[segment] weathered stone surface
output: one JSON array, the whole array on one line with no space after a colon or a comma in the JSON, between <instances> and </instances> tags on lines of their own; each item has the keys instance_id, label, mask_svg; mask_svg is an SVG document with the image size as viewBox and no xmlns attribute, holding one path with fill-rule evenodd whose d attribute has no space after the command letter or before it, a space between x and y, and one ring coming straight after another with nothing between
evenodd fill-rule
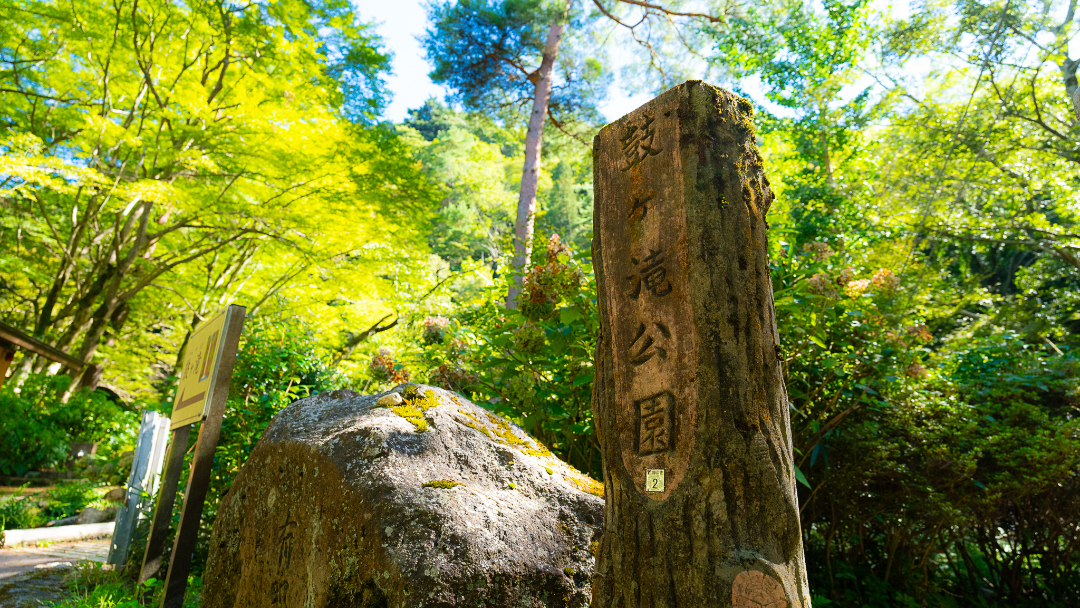
<instances>
[{"instance_id":1,"label":"weathered stone surface","mask_svg":"<svg viewBox=\"0 0 1080 608\"><path fill-rule=\"evenodd\" d=\"M605 525L593 584L594 608L676 606L809 608L810 600L801 537L787 399L778 355L779 345L767 251L766 214L774 198L755 141L751 102L696 80L670 90L600 131L594 142L595 201L593 259L597 275L601 330L597 346L593 406L607 489Z\"/></svg>"},{"instance_id":2,"label":"weathered stone surface","mask_svg":"<svg viewBox=\"0 0 1080 608\"><path fill-rule=\"evenodd\" d=\"M85 524L93 524L106 522L114 519L117 511L115 507L110 507L104 510L102 510L92 507L87 507L78 515L75 523L80 525Z\"/></svg>"},{"instance_id":3,"label":"weathered stone surface","mask_svg":"<svg viewBox=\"0 0 1080 608\"><path fill-rule=\"evenodd\" d=\"M79 515L76 515L68 517L50 521L46 523L44 527L52 527L74 525L78 524Z\"/></svg>"},{"instance_id":4,"label":"weathered stone surface","mask_svg":"<svg viewBox=\"0 0 1080 608\"><path fill-rule=\"evenodd\" d=\"M277 415L244 465L217 513L204 580L202 604L205 608L251 608L285 606L292 608L429 607L571 607L588 605L595 547L600 532L603 500L578 488L599 487L535 443L523 431L462 398L432 386L402 385L392 391L406 396L402 403L379 407L375 402L386 395L358 396L349 390L323 394L292 404Z\"/></svg>"},{"instance_id":5,"label":"weathered stone surface","mask_svg":"<svg viewBox=\"0 0 1080 608\"><path fill-rule=\"evenodd\" d=\"M117 487L110 490L104 497L105 500L116 503L121 504L125 502L127 495L127 491L126 487Z\"/></svg>"}]
</instances>

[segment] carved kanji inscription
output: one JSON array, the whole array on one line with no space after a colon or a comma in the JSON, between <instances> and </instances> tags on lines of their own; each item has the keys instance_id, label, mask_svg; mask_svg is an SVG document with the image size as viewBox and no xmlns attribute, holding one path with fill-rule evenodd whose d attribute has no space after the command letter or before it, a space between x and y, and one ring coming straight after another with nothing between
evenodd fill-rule
<instances>
[{"instance_id":1,"label":"carved kanji inscription","mask_svg":"<svg viewBox=\"0 0 1080 608\"><path fill-rule=\"evenodd\" d=\"M669 295L672 289L670 281L667 277L667 270L664 264L664 259L662 251L658 249L650 249L647 256L640 260L636 258L631 259L635 268L635 273L626 278L632 283L631 297L636 300L641 293L643 285L646 292L656 297L661 297Z\"/></svg>"},{"instance_id":2,"label":"carved kanji inscription","mask_svg":"<svg viewBox=\"0 0 1080 608\"><path fill-rule=\"evenodd\" d=\"M672 448L671 417L675 407L675 399L673 394L668 390L635 402L639 417L638 447L637 452L639 456L662 453Z\"/></svg>"},{"instance_id":3,"label":"carved kanji inscription","mask_svg":"<svg viewBox=\"0 0 1080 608\"><path fill-rule=\"evenodd\" d=\"M271 604L284 606L288 604L289 581L283 579L289 574L293 552L294 532L299 523L288 513L285 519L285 523L278 527L275 542L275 559L272 563L275 577L270 583L271 599Z\"/></svg>"},{"instance_id":4,"label":"carved kanji inscription","mask_svg":"<svg viewBox=\"0 0 1080 608\"><path fill-rule=\"evenodd\" d=\"M651 112L641 112L634 120L628 121L623 125L623 135L620 141L625 165L624 171L634 168L648 157L660 154L662 149L654 148L656 135L655 128L655 115Z\"/></svg>"}]
</instances>

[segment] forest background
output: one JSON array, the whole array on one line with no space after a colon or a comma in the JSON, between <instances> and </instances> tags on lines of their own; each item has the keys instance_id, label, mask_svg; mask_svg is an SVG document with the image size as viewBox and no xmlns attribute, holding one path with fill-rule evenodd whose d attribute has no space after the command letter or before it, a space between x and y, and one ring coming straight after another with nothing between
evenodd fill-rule
<instances>
[{"instance_id":1,"label":"forest background","mask_svg":"<svg viewBox=\"0 0 1080 608\"><path fill-rule=\"evenodd\" d=\"M616 72L638 92L655 93L694 77L739 91L754 82L757 136L777 198L770 215L770 256L796 452L802 521L815 604L854 606L1068 606L1080 599L1080 115L1077 0L932 0L891 7L860 0L703 0L695 2L466 0L430 3L426 48L449 99L429 101L398 124L383 120L390 52L363 14L341 0L171 3L161 0L0 2L0 319L105 370L103 382L124 398L119 402L68 393L66 372L32 357L17 359L0 399L0 474L58 466L71 440L99 440L103 460L130 448L139 409L169 410L182 348L195 325L231 302L249 311L204 522L273 414L297 398L340 386L371 393L408 380L445 386L513 419L571 464L599 478L600 463L590 410L592 356L598 324L590 249L592 217L591 137L603 123L597 110ZM530 153L536 168L534 227L527 266L512 263ZM551 91L540 143L529 139L529 119L545 76Z\"/></svg>"}]
</instances>

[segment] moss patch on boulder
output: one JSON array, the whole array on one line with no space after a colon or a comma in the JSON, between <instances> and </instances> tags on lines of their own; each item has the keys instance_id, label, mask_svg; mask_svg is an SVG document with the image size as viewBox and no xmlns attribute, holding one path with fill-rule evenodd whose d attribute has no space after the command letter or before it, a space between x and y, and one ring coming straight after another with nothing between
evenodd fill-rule
<instances>
[{"instance_id":1,"label":"moss patch on boulder","mask_svg":"<svg viewBox=\"0 0 1080 608\"><path fill-rule=\"evenodd\" d=\"M421 487L430 487L444 489L450 489L456 486L463 485L467 485L462 483L449 480L430 480L430 481L423 483Z\"/></svg>"}]
</instances>

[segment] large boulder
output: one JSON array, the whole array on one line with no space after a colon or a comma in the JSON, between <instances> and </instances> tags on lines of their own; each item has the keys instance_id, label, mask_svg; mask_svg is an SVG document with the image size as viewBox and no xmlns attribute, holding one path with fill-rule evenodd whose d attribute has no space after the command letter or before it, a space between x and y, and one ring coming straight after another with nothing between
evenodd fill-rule
<instances>
[{"instance_id":1,"label":"large boulder","mask_svg":"<svg viewBox=\"0 0 1080 608\"><path fill-rule=\"evenodd\" d=\"M275 417L235 480L217 513L203 582L202 605L206 608L255 608L277 606L304 608L445 607L587 607L595 554L602 527L603 507L600 485L560 461L519 428L456 395L434 387L405 384L388 393L361 397L348 390L326 393L293 403Z\"/></svg>"}]
</instances>

